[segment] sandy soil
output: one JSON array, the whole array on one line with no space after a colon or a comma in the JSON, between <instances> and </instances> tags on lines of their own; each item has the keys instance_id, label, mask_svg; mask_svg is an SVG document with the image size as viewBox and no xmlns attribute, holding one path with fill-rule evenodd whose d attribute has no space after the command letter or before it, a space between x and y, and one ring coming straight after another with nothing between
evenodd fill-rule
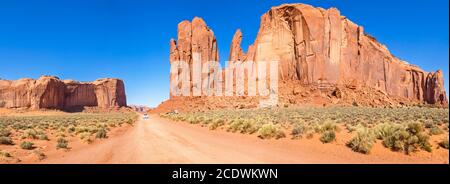
<instances>
[{"instance_id":1,"label":"sandy soil","mask_svg":"<svg viewBox=\"0 0 450 184\"><path fill-rule=\"evenodd\" d=\"M288 138L277 140L262 140L253 135L247 135L231 133L221 130L210 131L206 128L181 122L174 122L152 115L149 120L139 120L134 127L124 129L107 139L89 145L75 146L70 152L60 151L54 151L48 154L48 158L40 161L23 161L22 163L88 163L110 164L134 163L138 164L147 163L160 163L164 164L171 163L298 163L302 164L319 163L428 163L449 164L449 150L434 148L433 154L421 151L410 155L391 151L383 147L380 142L375 145L370 155L355 153L345 146L345 142L351 137L345 132L338 133L339 140L330 144L323 144L318 140L318 136L311 139L292 140Z\"/></svg>"}]
</instances>

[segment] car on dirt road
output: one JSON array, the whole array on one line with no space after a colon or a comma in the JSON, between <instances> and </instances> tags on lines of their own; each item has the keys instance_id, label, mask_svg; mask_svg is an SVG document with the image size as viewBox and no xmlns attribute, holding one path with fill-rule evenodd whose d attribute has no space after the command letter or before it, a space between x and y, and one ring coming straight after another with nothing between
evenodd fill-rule
<instances>
[{"instance_id":1,"label":"car on dirt road","mask_svg":"<svg viewBox=\"0 0 450 184\"><path fill-rule=\"evenodd\" d=\"M143 117L144 120L150 119L149 118L148 114L144 114Z\"/></svg>"}]
</instances>

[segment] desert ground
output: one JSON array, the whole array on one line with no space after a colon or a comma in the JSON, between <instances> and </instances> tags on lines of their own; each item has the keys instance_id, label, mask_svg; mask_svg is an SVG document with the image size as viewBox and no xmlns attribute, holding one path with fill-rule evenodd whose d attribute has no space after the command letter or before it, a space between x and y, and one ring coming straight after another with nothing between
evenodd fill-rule
<instances>
[{"instance_id":1,"label":"desert ground","mask_svg":"<svg viewBox=\"0 0 450 184\"><path fill-rule=\"evenodd\" d=\"M90 143L83 142L76 136L68 138L70 149L56 149L56 140L53 136L49 136L50 141L34 141L37 147L33 150L21 150L18 145L0 145L0 150L9 151L10 157L1 159L2 163L43 163L108 164L132 164L203 163L293 163L305 164L320 163L355 163L359 164L368 163L426 163L449 164L449 151L439 146L439 142L447 136L448 132L432 136L429 141L433 151L429 152L419 149L408 154L402 151L393 151L383 146L382 141L377 140L368 154L353 151L347 144L354 135L342 127L340 131L336 131L336 140L324 144L319 133L308 138L292 138L287 129L283 132L287 135L279 138L262 138L253 134L234 133L226 126L219 126L213 130L207 125L203 123L193 124L186 121L174 121L153 113L148 119L139 118L136 122L111 129L108 133L108 139L95 139ZM45 158L41 157L39 153L45 153ZM50 112L53 114L61 112Z\"/></svg>"},{"instance_id":2,"label":"desert ground","mask_svg":"<svg viewBox=\"0 0 450 184\"><path fill-rule=\"evenodd\" d=\"M0 109L0 163L35 163L56 156L61 153L69 152L85 145L90 145L97 142L101 142L111 137L118 135L122 131L127 130L136 120L138 116L135 112L127 110L126 111L98 112L69 113L56 110L38 110L34 111L26 110L22 110Z\"/></svg>"}]
</instances>

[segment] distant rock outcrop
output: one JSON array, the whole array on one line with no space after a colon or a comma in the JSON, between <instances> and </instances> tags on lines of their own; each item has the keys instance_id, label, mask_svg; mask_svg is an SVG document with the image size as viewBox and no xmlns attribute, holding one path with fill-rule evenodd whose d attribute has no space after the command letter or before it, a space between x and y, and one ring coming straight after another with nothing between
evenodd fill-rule
<instances>
[{"instance_id":1,"label":"distant rock outcrop","mask_svg":"<svg viewBox=\"0 0 450 184\"><path fill-rule=\"evenodd\" d=\"M367 106L380 106L404 104L429 104L437 106L448 106L442 71L430 73L399 59L392 55L386 47L364 32L364 28L355 24L345 17L336 8L325 9L303 4L287 4L274 7L262 16L260 28L256 39L245 54L241 48L242 34L240 30L236 31L231 44L230 55L230 62L243 61L252 63L262 61L279 61L279 82L280 98L283 103L296 104L300 103L339 104L352 104L356 103ZM195 51L200 53L202 61L218 61L217 44L213 33L201 18L194 18L193 22L183 21L178 25L178 41L171 40L170 62L181 60L189 62L192 72L192 55ZM191 84L191 89L202 85Z\"/></svg>"},{"instance_id":2,"label":"distant rock outcrop","mask_svg":"<svg viewBox=\"0 0 450 184\"><path fill-rule=\"evenodd\" d=\"M50 76L43 76L37 80L29 79L22 79L14 81L4 80L0 80L0 107L5 108L19 108L42 109L53 109L68 110L77 109L85 107L90 107L109 108L126 106L126 100L124 84L122 80L118 79L100 79L96 81L88 83L74 81L70 80L62 81L59 78Z\"/></svg>"}]
</instances>

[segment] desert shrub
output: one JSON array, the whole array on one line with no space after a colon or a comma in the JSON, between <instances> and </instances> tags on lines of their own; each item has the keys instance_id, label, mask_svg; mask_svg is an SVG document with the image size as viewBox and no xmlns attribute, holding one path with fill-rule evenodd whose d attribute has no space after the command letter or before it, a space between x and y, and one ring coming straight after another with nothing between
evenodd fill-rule
<instances>
[{"instance_id":1,"label":"desert shrub","mask_svg":"<svg viewBox=\"0 0 450 184\"><path fill-rule=\"evenodd\" d=\"M328 131L323 132L320 138L320 141L323 143L328 143L332 142L336 139L336 135L334 131L332 131L328 130Z\"/></svg>"},{"instance_id":2,"label":"desert shrub","mask_svg":"<svg viewBox=\"0 0 450 184\"><path fill-rule=\"evenodd\" d=\"M11 157L10 153L9 153L5 151L0 151L0 156L8 158Z\"/></svg>"},{"instance_id":3,"label":"desert shrub","mask_svg":"<svg viewBox=\"0 0 450 184\"><path fill-rule=\"evenodd\" d=\"M302 138L304 134L306 134L309 129L307 125L304 123L297 123L299 124L295 124L293 129L292 130L291 134L292 134L294 138Z\"/></svg>"},{"instance_id":4,"label":"desert shrub","mask_svg":"<svg viewBox=\"0 0 450 184\"><path fill-rule=\"evenodd\" d=\"M316 124L316 125L315 129L316 133L321 133L329 131L334 131L332 132L339 131L339 128L336 123L330 120L324 120L326 121L322 124Z\"/></svg>"},{"instance_id":5,"label":"desert shrub","mask_svg":"<svg viewBox=\"0 0 450 184\"><path fill-rule=\"evenodd\" d=\"M377 139L383 140L387 138L392 136L395 132L399 131L403 128L401 125L390 123L384 123L377 125L375 128L375 135Z\"/></svg>"},{"instance_id":6,"label":"desert shrub","mask_svg":"<svg viewBox=\"0 0 450 184\"><path fill-rule=\"evenodd\" d=\"M33 139L37 139L38 137L38 132L36 130L32 129L29 129L25 130L22 136L22 139L27 139L25 138Z\"/></svg>"},{"instance_id":7,"label":"desert shrub","mask_svg":"<svg viewBox=\"0 0 450 184\"><path fill-rule=\"evenodd\" d=\"M223 126L225 123L225 121L221 119L216 119L212 121L208 126L210 130L214 130L221 126Z\"/></svg>"},{"instance_id":8,"label":"desert shrub","mask_svg":"<svg viewBox=\"0 0 450 184\"><path fill-rule=\"evenodd\" d=\"M424 123L423 122L425 128L431 128L435 125L434 124L432 120L425 120Z\"/></svg>"},{"instance_id":9,"label":"desert shrub","mask_svg":"<svg viewBox=\"0 0 450 184\"><path fill-rule=\"evenodd\" d=\"M349 133L356 131L356 127L350 124L345 124L345 126Z\"/></svg>"},{"instance_id":10,"label":"desert shrub","mask_svg":"<svg viewBox=\"0 0 450 184\"><path fill-rule=\"evenodd\" d=\"M353 137L347 144L353 151L362 153L366 154L370 153L371 148L372 150L373 145L375 142L376 138L373 132L369 129L365 127L361 127L356 130L356 136Z\"/></svg>"},{"instance_id":11,"label":"desert shrub","mask_svg":"<svg viewBox=\"0 0 450 184\"><path fill-rule=\"evenodd\" d=\"M79 134L80 138L83 142L88 143L88 144L92 142L91 135L92 134L88 132L84 132L84 133Z\"/></svg>"},{"instance_id":12,"label":"desert shrub","mask_svg":"<svg viewBox=\"0 0 450 184\"><path fill-rule=\"evenodd\" d=\"M67 140L63 138L59 138L57 141L57 142L56 148L59 149L67 149L68 147L68 142Z\"/></svg>"},{"instance_id":13,"label":"desert shrub","mask_svg":"<svg viewBox=\"0 0 450 184\"><path fill-rule=\"evenodd\" d=\"M444 133L442 129L441 129L437 126L433 126L429 131L430 135L439 135Z\"/></svg>"},{"instance_id":14,"label":"desert shrub","mask_svg":"<svg viewBox=\"0 0 450 184\"><path fill-rule=\"evenodd\" d=\"M255 121L253 120L244 120L241 125L240 127L240 131L241 133L245 133L252 134L258 131L259 129L259 127L257 126Z\"/></svg>"},{"instance_id":15,"label":"desert shrub","mask_svg":"<svg viewBox=\"0 0 450 184\"><path fill-rule=\"evenodd\" d=\"M97 138L98 138L102 139L107 138L107 131L106 130L102 128L102 130L101 128L98 132L97 130L96 137Z\"/></svg>"},{"instance_id":16,"label":"desert shrub","mask_svg":"<svg viewBox=\"0 0 450 184\"><path fill-rule=\"evenodd\" d=\"M48 136L45 134L40 134L39 136L38 134L38 139L41 140L49 140Z\"/></svg>"},{"instance_id":17,"label":"desert shrub","mask_svg":"<svg viewBox=\"0 0 450 184\"><path fill-rule=\"evenodd\" d=\"M232 120L228 128L228 131L235 132L239 130L241 125L243 122L243 120L239 119L236 119Z\"/></svg>"},{"instance_id":18,"label":"desert shrub","mask_svg":"<svg viewBox=\"0 0 450 184\"><path fill-rule=\"evenodd\" d=\"M285 135L283 131L281 130L279 125L275 125L272 123L268 123L268 124L261 125L263 126L258 130L259 137L263 139L277 138L275 139L277 139L285 137Z\"/></svg>"},{"instance_id":19,"label":"desert shrub","mask_svg":"<svg viewBox=\"0 0 450 184\"><path fill-rule=\"evenodd\" d=\"M445 138L440 142L439 143L439 144L442 148L449 149L449 137L448 136Z\"/></svg>"},{"instance_id":20,"label":"desert shrub","mask_svg":"<svg viewBox=\"0 0 450 184\"><path fill-rule=\"evenodd\" d=\"M75 132L76 129L75 126L71 125L67 128L68 133L72 133Z\"/></svg>"},{"instance_id":21,"label":"desert shrub","mask_svg":"<svg viewBox=\"0 0 450 184\"><path fill-rule=\"evenodd\" d=\"M403 151L407 154L415 151L420 148L426 151L431 152L431 146L429 142L428 143L429 137L424 132L424 127L418 122L411 122L404 126L393 126L387 129L382 130L390 130L384 132L382 137L384 146L394 151Z\"/></svg>"},{"instance_id":22,"label":"desert shrub","mask_svg":"<svg viewBox=\"0 0 450 184\"><path fill-rule=\"evenodd\" d=\"M66 137L66 134L63 132L58 132L57 137L64 138Z\"/></svg>"},{"instance_id":23,"label":"desert shrub","mask_svg":"<svg viewBox=\"0 0 450 184\"><path fill-rule=\"evenodd\" d=\"M4 129L0 129L0 137L9 137L11 134L12 133L8 130Z\"/></svg>"},{"instance_id":24,"label":"desert shrub","mask_svg":"<svg viewBox=\"0 0 450 184\"><path fill-rule=\"evenodd\" d=\"M242 119L238 118L231 121L231 123L228 128L229 131L234 132L249 133L253 133L257 131L258 129L256 125L256 122L252 120Z\"/></svg>"},{"instance_id":25,"label":"desert shrub","mask_svg":"<svg viewBox=\"0 0 450 184\"><path fill-rule=\"evenodd\" d=\"M30 150L34 149L34 143L27 141L23 141L20 145L21 148L26 150Z\"/></svg>"},{"instance_id":26,"label":"desert shrub","mask_svg":"<svg viewBox=\"0 0 450 184\"><path fill-rule=\"evenodd\" d=\"M5 145L13 145L13 142L11 138L10 137L6 137L2 136L1 138L0 136L0 144Z\"/></svg>"},{"instance_id":27,"label":"desert shrub","mask_svg":"<svg viewBox=\"0 0 450 184\"><path fill-rule=\"evenodd\" d=\"M92 134L88 132L84 132L79 134L80 138L80 139L84 139L91 136Z\"/></svg>"},{"instance_id":28,"label":"desert shrub","mask_svg":"<svg viewBox=\"0 0 450 184\"><path fill-rule=\"evenodd\" d=\"M89 130L86 126L79 126L75 127L75 133L78 134L86 132L90 131Z\"/></svg>"}]
</instances>

